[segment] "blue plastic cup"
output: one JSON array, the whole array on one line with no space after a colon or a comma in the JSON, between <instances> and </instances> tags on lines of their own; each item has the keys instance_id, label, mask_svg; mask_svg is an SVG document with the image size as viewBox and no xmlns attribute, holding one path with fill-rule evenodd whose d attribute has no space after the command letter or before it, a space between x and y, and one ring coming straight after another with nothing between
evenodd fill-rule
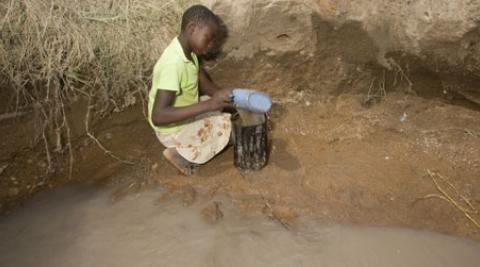
<instances>
[{"instance_id":1,"label":"blue plastic cup","mask_svg":"<svg viewBox=\"0 0 480 267\"><path fill-rule=\"evenodd\" d=\"M238 107L252 112L259 113L265 113L269 111L271 107L272 103L271 99L269 95L265 93L250 89L233 89L233 100L234 104Z\"/></svg>"}]
</instances>

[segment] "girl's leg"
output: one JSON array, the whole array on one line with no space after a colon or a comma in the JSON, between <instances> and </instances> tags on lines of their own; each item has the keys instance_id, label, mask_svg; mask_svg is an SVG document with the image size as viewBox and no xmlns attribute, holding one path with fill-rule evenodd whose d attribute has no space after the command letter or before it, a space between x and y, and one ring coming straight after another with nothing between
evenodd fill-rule
<instances>
[{"instance_id":1,"label":"girl's leg","mask_svg":"<svg viewBox=\"0 0 480 267\"><path fill-rule=\"evenodd\" d=\"M176 134L165 134L156 132L157 139L167 148L162 153L167 162L168 162L183 174L187 176L193 175L197 173L200 165L190 162L184 158L178 153L175 145L177 141L175 140Z\"/></svg>"}]
</instances>

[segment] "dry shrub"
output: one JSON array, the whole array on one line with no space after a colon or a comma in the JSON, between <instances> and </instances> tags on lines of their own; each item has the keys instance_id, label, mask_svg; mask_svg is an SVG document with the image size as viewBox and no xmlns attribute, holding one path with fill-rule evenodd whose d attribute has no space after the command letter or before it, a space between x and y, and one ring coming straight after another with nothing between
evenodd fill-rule
<instances>
[{"instance_id":1,"label":"dry shrub","mask_svg":"<svg viewBox=\"0 0 480 267\"><path fill-rule=\"evenodd\" d=\"M46 156L50 157L49 147L59 152L70 150L70 133L65 109L69 102L83 96L89 98L89 105L94 107L94 115L90 114L90 121L101 115L114 110L118 111L135 103L138 97L144 97L148 89L152 67L162 50L177 32L181 14L190 1L121 0L111 1L93 0L24 0L0 1L0 78L6 85L3 90L10 90L8 103L11 111L18 112L31 112L37 116L39 128L37 138L45 142Z\"/></svg>"}]
</instances>

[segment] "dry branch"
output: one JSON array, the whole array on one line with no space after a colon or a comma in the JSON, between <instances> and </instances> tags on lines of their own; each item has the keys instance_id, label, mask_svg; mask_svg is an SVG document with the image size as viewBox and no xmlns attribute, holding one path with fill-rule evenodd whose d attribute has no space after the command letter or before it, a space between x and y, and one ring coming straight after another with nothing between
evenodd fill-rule
<instances>
[{"instance_id":1,"label":"dry branch","mask_svg":"<svg viewBox=\"0 0 480 267\"><path fill-rule=\"evenodd\" d=\"M416 94L414 90L413 89L413 83L401 66L392 58L388 58L389 65L393 66L394 68L395 74L393 84L393 86L396 86L398 81L398 76L400 76L400 80L405 81L407 82L408 86L406 90L404 90L408 93L412 94Z\"/></svg>"},{"instance_id":2,"label":"dry branch","mask_svg":"<svg viewBox=\"0 0 480 267\"><path fill-rule=\"evenodd\" d=\"M87 112L85 118L85 130L88 137L95 142L95 143L100 149L104 151L104 153L113 158L123 163L131 165L135 164L136 163L130 161L124 160L117 156L111 151L105 148L101 142L91 133L89 124L91 111L92 110L94 106L93 105L89 105L87 109Z\"/></svg>"},{"instance_id":3,"label":"dry branch","mask_svg":"<svg viewBox=\"0 0 480 267\"><path fill-rule=\"evenodd\" d=\"M10 113L0 114L0 121L5 120L16 118L22 116L26 114L26 112L12 112Z\"/></svg>"}]
</instances>

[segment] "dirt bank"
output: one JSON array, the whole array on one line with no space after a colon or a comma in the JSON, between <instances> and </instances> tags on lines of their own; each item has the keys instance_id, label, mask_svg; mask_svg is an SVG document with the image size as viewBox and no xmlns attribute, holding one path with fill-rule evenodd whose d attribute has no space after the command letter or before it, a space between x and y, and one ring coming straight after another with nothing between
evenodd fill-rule
<instances>
[{"instance_id":1,"label":"dirt bank","mask_svg":"<svg viewBox=\"0 0 480 267\"><path fill-rule=\"evenodd\" d=\"M251 85L260 86L273 93L288 92L297 88L314 90L322 93L357 92L368 86L372 78L382 76L384 70L391 77L386 86L395 86L394 77L405 82L408 90L425 91L416 80L419 74L438 82L428 90L430 94L440 95L444 92L451 95L458 94L474 102L480 103L480 93L478 89L480 82L480 32L478 22L480 15L480 1L453 2L449 1L414 1L378 0L374 1L286 0L237 1L221 0L206 0L208 4L223 18L230 30L230 37L225 46L225 58L218 64L229 67L234 62L235 69L241 77L232 82L239 86ZM452 78L457 82L452 87Z\"/></svg>"},{"instance_id":2,"label":"dirt bank","mask_svg":"<svg viewBox=\"0 0 480 267\"><path fill-rule=\"evenodd\" d=\"M236 1L224 0L205 0L209 5L224 18L231 31L231 39L227 42L226 51L234 58L251 58L257 51L288 52L296 52L311 56L318 52L318 48L331 40L325 32L334 32L349 24L358 24L357 30L350 32L356 34L363 33L370 42L369 46L377 52L373 55L378 63L387 68L393 68L387 57L388 53L400 51L417 56L428 62L454 68L477 75L480 61L479 33L480 1L472 1L454 2L445 0L435 1L422 0L418 1L378 0L333 1L329 0L263 0L259 1L245 0ZM356 48L365 43L354 35L345 37ZM319 24L319 22L331 24L330 30Z\"/></svg>"},{"instance_id":3,"label":"dirt bank","mask_svg":"<svg viewBox=\"0 0 480 267\"><path fill-rule=\"evenodd\" d=\"M315 218L327 223L350 223L366 225L391 225L433 230L479 239L479 230L450 204L438 198L420 199L432 194L439 194L428 171L437 172L448 179L458 192L453 192L443 180L441 185L458 200L463 196L476 208L480 203L479 178L480 172L480 117L478 111L444 103L440 100L428 100L399 93L391 93L381 102L368 107L362 104L366 95L319 96L310 91L293 92L289 97L276 99L271 119L272 127L272 151L269 165L261 172L243 173L234 168L232 151L228 150L202 168L198 176L191 178L182 177L161 158L162 149L137 108L105 120L96 131L97 138L118 157L136 163L131 165L120 162L107 154L86 137L75 142L75 168L72 180L84 181L124 183L124 187L115 194L114 199L159 184L171 191L171 195L184 195L187 202L193 202L196 194L211 196L227 195L244 214L264 214L286 224L294 224L297 217ZM9 166L2 174L2 198L4 202L28 195L29 188L40 183L43 188L65 183L66 169L51 178L43 185L34 171L39 162L35 160L35 151L25 150L9 161ZM12 188L19 188L17 194L13 194Z\"/></svg>"}]
</instances>

